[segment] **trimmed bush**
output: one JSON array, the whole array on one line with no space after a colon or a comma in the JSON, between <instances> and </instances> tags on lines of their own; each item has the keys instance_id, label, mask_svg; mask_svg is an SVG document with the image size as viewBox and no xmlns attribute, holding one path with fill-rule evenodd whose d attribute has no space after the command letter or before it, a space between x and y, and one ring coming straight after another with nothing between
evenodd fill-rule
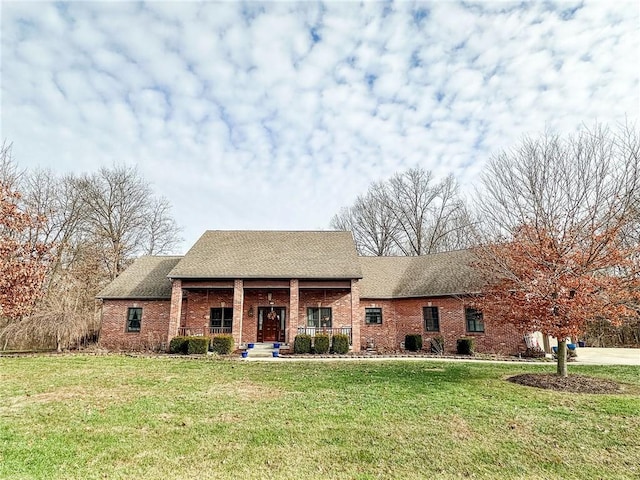
<instances>
[{"instance_id":1,"label":"trimmed bush","mask_svg":"<svg viewBox=\"0 0 640 480\"><path fill-rule=\"evenodd\" d=\"M545 357L545 353L539 346L536 346L532 347L527 347L526 351L522 354L523 357L528 358L543 358Z\"/></svg>"},{"instance_id":2,"label":"trimmed bush","mask_svg":"<svg viewBox=\"0 0 640 480\"><path fill-rule=\"evenodd\" d=\"M187 351L188 337L182 336L177 336L171 339L169 349L170 353L175 354L185 354Z\"/></svg>"},{"instance_id":3,"label":"trimmed bush","mask_svg":"<svg viewBox=\"0 0 640 480\"><path fill-rule=\"evenodd\" d=\"M457 353L463 355L473 355L475 348L475 339L467 337L464 337L457 339Z\"/></svg>"},{"instance_id":4,"label":"trimmed bush","mask_svg":"<svg viewBox=\"0 0 640 480\"><path fill-rule=\"evenodd\" d=\"M432 338L430 342L430 352L436 354L441 355L445 353L444 343L444 339L441 335L436 337Z\"/></svg>"},{"instance_id":5,"label":"trimmed bush","mask_svg":"<svg viewBox=\"0 0 640 480\"><path fill-rule=\"evenodd\" d=\"M234 349L234 340L232 335L218 335L211 338L210 343L210 350L215 353L222 355L226 355L232 353Z\"/></svg>"},{"instance_id":6,"label":"trimmed bush","mask_svg":"<svg viewBox=\"0 0 640 480\"><path fill-rule=\"evenodd\" d=\"M328 335L324 334L317 334L314 338L314 353L319 354L325 354L329 351L330 343L330 339Z\"/></svg>"},{"instance_id":7,"label":"trimmed bush","mask_svg":"<svg viewBox=\"0 0 640 480\"><path fill-rule=\"evenodd\" d=\"M349 336L345 334L336 334L332 336L331 348L331 352L337 354L344 354L348 353L349 349Z\"/></svg>"},{"instance_id":8,"label":"trimmed bush","mask_svg":"<svg viewBox=\"0 0 640 480\"><path fill-rule=\"evenodd\" d=\"M300 334L295 337L294 344L294 353L299 354L307 354L311 352L311 336L304 334Z\"/></svg>"},{"instance_id":9,"label":"trimmed bush","mask_svg":"<svg viewBox=\"0 0 640 480\"><path fill-rule=\"evenodd\" d=\"M421 350L423 342L422 341L422 336L418 334L410 334L405 336L405 349L411 351L416 352Z\"/></svg>"},{"instance_id":10,"label":"trimmed bush","mask_svg":"<svg viewBox=\"0 0 640 480\"><path fill-rule=\"evenodd\" d=\"M187 354L206 354L208 350L210 341L209 337L201 336L194 336L188 337L187 344Z\"/></svg>"}]
</instances>

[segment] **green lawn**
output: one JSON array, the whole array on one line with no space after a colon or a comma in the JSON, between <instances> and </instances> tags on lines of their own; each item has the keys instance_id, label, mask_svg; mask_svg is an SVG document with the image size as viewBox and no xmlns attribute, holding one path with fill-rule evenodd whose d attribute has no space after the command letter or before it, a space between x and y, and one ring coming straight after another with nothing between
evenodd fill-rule
<instances>
[{"instance_id":1,"label":"green lawn","mask_svg":"<svg viewBox=\"0 0 640 480\"><path fill-rule=\"evenodd\" d=\"M527 388L504 381L504 376L531 371L552 371L556 366L445 363L425 361L355 362L322 363L285 361L274 363L111 356L46 356L27 358L0 358L0 478L257 478L334 478L357 479L390 478L636 478L640 477L640 377L637 367L569 367L571 372L610 378L628 384L624 395L578 395Z\"/></svg>"}]
</instances>

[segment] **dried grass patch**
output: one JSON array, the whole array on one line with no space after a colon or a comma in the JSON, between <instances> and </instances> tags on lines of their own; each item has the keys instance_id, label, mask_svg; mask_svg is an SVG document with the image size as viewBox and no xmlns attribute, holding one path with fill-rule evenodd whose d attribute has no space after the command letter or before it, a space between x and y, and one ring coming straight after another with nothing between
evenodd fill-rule
<instances>
[{"instance_id":1,"label":"dried grass patch","mask_svg":"<svg viewBox=\"0 0 640 480\"><path fill-rule=\"evenodd\" d=\"M242 401L253 401L272 400L280 398L285 394L282 391L274 387L269 387L247 380L237 381L224 384L219 384L212 387L207 391L207 395L212 396L220 396L235 397Z\"/></svg>"},{"instance_id":2,"label":"dried grass patch","mask_svg":"<svg viewBox=\"0 0 640 480\"><path fill-rule=\"evenodd\" d=\"M5 405L0 406L0 415L17 413L19 411L32 405L38 405L56 403L66 403L78 401L98 407L102 407L115 402L131 400L131 390L122 387L112 388L88 389L78 386L71 386L64 388L58 388L52 391L33 394L27 394L13 397L6 399Z\"/></svg>"}]
</instances>

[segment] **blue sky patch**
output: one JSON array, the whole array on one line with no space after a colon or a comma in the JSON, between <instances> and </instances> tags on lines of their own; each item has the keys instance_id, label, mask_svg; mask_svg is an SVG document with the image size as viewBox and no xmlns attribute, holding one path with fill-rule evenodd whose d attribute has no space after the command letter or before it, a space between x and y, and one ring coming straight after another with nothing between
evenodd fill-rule
<instances>
[{"instance_id":1,"label":"blue sky patch","mask_svg":"<svg viewBox=\"0 0 640 480\"><path fill-rule=\"evenodd\" d=\"M374 182L417 164L441 178L453 172L463 189L473 185L489 156L545 129L567 134L592 123L637 122L640 114L640 73L637 67L640 15L636 1L594 2L198 2L44 2L3 2L1 24L2 108L0 112L3 139L13 143L13 155L21 168L50 168L59 173L90 171L116 163L133 164L174 207L174 216L184 228L185 245L191 245L204 229L327 229L331 217Z\"/></svg>"}]
</instances>

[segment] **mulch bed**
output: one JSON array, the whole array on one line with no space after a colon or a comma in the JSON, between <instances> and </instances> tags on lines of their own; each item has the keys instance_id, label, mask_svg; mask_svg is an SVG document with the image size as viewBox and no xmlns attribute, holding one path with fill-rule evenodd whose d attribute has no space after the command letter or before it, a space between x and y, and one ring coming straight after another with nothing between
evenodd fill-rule
<instances>
[{"instance_id":1,"label":"mulch bed","mask_svg":"<svg viewBox=\"0 0 640 480\"><path fill-rule=\"evenodd\" d=\"M546 389L576 393L603 394L611 394L622 393L623 390L619 384L613 381L604 379L580 375L571 375L564 377L554 374L522 374L508 377L508 381L522 385Z\"/></svg>"}]
</instances>

